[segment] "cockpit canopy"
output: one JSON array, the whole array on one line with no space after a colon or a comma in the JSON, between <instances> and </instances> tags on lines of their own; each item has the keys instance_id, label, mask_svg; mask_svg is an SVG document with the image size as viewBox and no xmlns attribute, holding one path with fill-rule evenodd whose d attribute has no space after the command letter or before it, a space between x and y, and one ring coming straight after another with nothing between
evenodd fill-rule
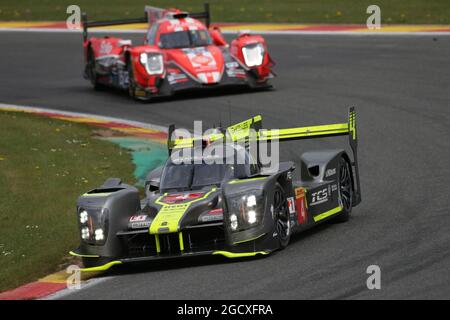
<instances>
[{"instance_id":1,"label":"cockpit canopy","mask_svg":"<svg viewBox=\"0 0 450 320\"><path fill-rule=\"evenodd\" d=\"M223 182L234 179L251 177L257 175L260 171L257 163L244 147L238 145L228 144L213 144L205 148L187 148L174 151L168 159L162 172L160 186L161 193L170 190L175 190L180 191L187 190L200 189L209 186L215 186L220 187ZM218 148L223 148L221 153Z\"/></svg>"},{"instance_id":2,"label":"cockpit canopy","mask_svg":"<svg viewBox=\"0 0 450 320\"><path fill-rule=\"evenodd\" d=\"M164 49L187 48L207 46L212 44L211 38L209 34L206 30L188 30L186 31L180 31L165 33L160 34L159 42L157 47Z\"/></svg>"}]
</instances>

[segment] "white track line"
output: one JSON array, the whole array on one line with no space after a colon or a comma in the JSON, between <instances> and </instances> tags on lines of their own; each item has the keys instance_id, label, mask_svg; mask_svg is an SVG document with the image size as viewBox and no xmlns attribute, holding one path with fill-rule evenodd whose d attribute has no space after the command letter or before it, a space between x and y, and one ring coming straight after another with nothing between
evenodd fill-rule
<instances>
[{"instance_id":1,"label":"white track line","mask_svg":"<svg viewBox=\"0 0 450 320\"><path fill-rule=\"evenodd\" d=\"M150 129L164 132L168 132L168 128L158 125L118 118L111 117L92 114L81 113L65 111L56 109L43 108L30 106L22 106L10 104L2 103L0 101L0 110L12 109L16 109L19 111L24 111L45 112L54 113L68 116L79 117L92 118L104 121L116 122L122 124L129 125L141 128Z\"/></svg>"},{"instance_id":2,"label":"white track line","mask_svg":"<svg viewBox=\"0 0 450 320\"><path fill-rule=\"evenodd\" d=\"M341 36L450 36L450 32L446 31L415 32L376 32L340 31L315 31L287 30L286 31L280 30L276 31L264 30L251 30L250 33L268 35L310 35ZM70 33L81 34L81 30L73 30L62 28L49 29L41 28L0 28L0 32L22 32L45 33ZM103 33L130 34L145 34L147 30L128 29L130 30L122 29L110 29L94 30L90 29L89 33ZM238 34L241 30L223 30L222 33L227 34Z\"/></svg>"}]
</instances>

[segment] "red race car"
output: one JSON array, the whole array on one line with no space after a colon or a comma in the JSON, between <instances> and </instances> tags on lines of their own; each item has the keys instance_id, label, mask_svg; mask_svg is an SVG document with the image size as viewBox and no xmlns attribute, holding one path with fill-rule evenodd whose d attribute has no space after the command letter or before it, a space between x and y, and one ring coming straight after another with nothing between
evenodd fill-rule
<instances>
[{"instance_id":1,"label":"red race car","mask_svg":"<svg viewBox=\"0 0 450 320\"><path fill-rule=\"evenodd\" d=\"M233 85L245 85L251 88L270 88L269 79L273 78L274 74L271 69L274 64L268 53L267 47L263 37L246 33L241 34L228 45L218 27L210 27L209 5L205 3L205 11L200 13L189 13L175 9L162 9L149 6L145 7L145 18L88 22L87 15L83 13L83 32L85 64L84 77L90 80L94 87L107 86L128 90L131 97L141 100L148 100L154 97L171 95L177 91ZM131 40L114 37L88 37L88 28L137 23L148 22L149 26L144 40L144 44L133 46ZM196 19L205 19L205 24Z\"/></svg>"}]
</instances>

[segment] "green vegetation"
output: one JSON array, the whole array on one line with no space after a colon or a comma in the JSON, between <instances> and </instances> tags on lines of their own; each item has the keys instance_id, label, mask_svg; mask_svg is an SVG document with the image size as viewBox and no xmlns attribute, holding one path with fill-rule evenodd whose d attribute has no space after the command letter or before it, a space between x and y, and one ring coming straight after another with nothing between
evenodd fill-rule
<instances>
[{"instance_id":1,"label":"green vegetation","mask_svg":"<svg viewBox=\"0 0 450 320\"><path fill-rule=\"evenodd\" d=\"M300 0L210 0L213 21L220 22L274 22L297 23L365 23L367 17L366 10L369 5L376 4L380 6L382 13L382 23L391 24L450 24L450 0L379 0L375 1L369 0L324 0L318 1ZM143 15L143 7L147 4L164 8L175 7L190 11L200 11L205 0L136 0L132 1L114 0L78 0L74 1L62 0L2 0L0 6L0 20L14 20L18 21L39 20L63 21L67 18L66 9L68 5L77 4L94 19L106 19L130 17L138 17Z\"/></svg>"},{"instance_id":2,"label":"green vegetation","mask_svg":"<svg viewBox=\"0 0 450 320\"><path fill-rule=\"evenodd\" d=\"M103 183L105 179L112 176L121 177L128 182L136 181L132 174L134 169L130 154L115 144L93 138L93 128L89 126L25 114L0 112L0 291L37 279L61 268L68 251L77 246L79 240L75 210L76 199L82 193Z\"/></svg>"}]
</instances>

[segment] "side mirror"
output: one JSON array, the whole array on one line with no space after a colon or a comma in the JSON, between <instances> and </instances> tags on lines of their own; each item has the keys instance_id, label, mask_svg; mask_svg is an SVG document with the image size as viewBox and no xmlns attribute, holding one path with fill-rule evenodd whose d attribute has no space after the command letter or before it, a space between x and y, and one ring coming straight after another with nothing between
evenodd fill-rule
<instances>
[{"instance_id":1,"label":"side mirror","mask_svg":"<svg viewBox=\"0 0 450 320\"><path fill-rule=\"evenodd\" d=\"M160 186L160 179L156 179L148 181L149 191L152 192L159 190Z\"/></svg>"},{"instance_id":2,"label":"side mirror","mask_svg":"<svg viewBox=\"0 0 450 320\"><path fill-rule=\"evenodd\" d=\"M152 193L159 190L160 186L160 181L163 168L162 166L151 171L147 176L145 184L145 190L147 194L150 192Z\"/></svg>"}]
</instances>

